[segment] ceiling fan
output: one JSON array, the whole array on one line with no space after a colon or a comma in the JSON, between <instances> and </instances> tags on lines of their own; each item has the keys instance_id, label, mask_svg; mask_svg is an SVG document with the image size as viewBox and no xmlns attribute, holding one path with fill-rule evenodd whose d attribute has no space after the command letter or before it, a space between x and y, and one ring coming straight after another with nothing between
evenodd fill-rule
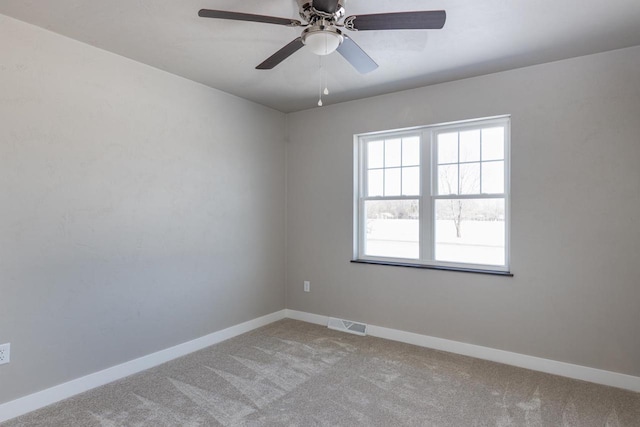
<instances>
[{"instance_id":1,"label":"ceiling fan","mask_svg":"<svg viewBox=\"0 0 640 427\"><path fill-rule=\"evenodd\" d=\"M349 16L342 20L345 14L344 4L347 0L297 0L301 17L305 23L295 19L283 18L226 11L203 9L197 14L201 17L256 22L296 27L305 27L302 34L256 67L261 70L272 69L301 48L306 46L317 55L327 55L337 50L358 72L364 74L375 70L379 66L342 30L357 31L419 29L442 29L446 20L445 10L387 13Z\"/></svg>"}]
</instances>

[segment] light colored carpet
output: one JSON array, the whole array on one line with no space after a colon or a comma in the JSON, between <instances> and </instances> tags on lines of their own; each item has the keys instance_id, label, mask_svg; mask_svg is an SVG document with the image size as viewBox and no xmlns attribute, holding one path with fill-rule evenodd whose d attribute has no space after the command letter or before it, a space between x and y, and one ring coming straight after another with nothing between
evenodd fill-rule
<instances>
[{"instance_id":1,"label":"light colored carpet","mask_svg":"<svg viewBox=\"0 0 640 427\"><path fill-rule=\"evenodd\" d=\"M30 426L231 426L595 426L640 426L640 394L494 363L370 337L360 337L293 320L284 320L155 368L94 390L8 422L5 427Z\"/></svg>"}]
</instances>

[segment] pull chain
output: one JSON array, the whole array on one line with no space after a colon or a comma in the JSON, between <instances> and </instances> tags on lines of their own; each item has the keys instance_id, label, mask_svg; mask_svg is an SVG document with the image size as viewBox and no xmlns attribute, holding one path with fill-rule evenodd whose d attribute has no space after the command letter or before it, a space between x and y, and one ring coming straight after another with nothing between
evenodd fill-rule
<instances>
[{"instance_id":1,"label":"pull chain","mask_svg":"<svg viewBox=\"0 0 640 427\"><path fill-rule=\"evenodd\" d=\"M322 60L323 56L319 56L319 99L317 105L319 106L323 106L322 95L329 95L326 73L322 66Z\"/></svg>"},{"instance_id":2,"label":"pull chain","mask_svg":"<svg viewBox=\"0 0 640 427\"><path fill-rule=\"evenodd\" d=\"M326 68L323 73L324 81L324 89L323 94L325 95L329 95L328 85L327 83L327 79Z\"/></svg>"},{"instance_id":3,"label":"pull chain","mask_svg":"<svg viewBox=\"0 0 640 427\"><path fill-rule=\"evenodd\" d=\"M322 99L322 92L323 94L322 87L322 70L322 56L319 56L319 100L317 104L320 108L323 104Z\"/></svg>"}]
</instances>

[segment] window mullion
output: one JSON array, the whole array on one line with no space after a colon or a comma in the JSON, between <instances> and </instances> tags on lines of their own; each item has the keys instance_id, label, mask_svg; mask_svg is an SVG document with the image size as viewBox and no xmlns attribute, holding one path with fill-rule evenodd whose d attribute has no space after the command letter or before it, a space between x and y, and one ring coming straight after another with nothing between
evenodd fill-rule
<instances>
[{"instance_id":1,"label":"window mullion","mask_svg":"<svg viewBox=\"0 0 640 427\"><path fill-rule=\"evenodd\" d=\"M461 188L460 165L460 132L457 132L457 162L457 185L456 194L460 194L462 193Z\"/></svg>"},{"instance_id":2,"label":"window mullion","mask_svg":"<svg viewBox=\"0 0 640 427\"><path fill-rule=\"evenodd\" d=\"M483 133L481 128L480 131L480 137L479 144L480 142L479 156L480 154L479 163L479 175L480 173L479 179L480 183L479 192L483 194L483 177L482 179L483 173L483 164L482 149L482 145Z\"/></svg>"},{"instance_id":3,"label":"window mullion","mask_svg":"<svg viewBox=\"0 0 640 427\"><path fill-rule=\"evenodd\" d=\"M507 121L504 126L504 184L505 206L505 264L508 268L511 264L511 186L511 126L510 121Z\"/></svg>"},{"instance_id":4,"label":"window mullion","mask_svg":"<svg viewBox=\"0 0 640 427\"><path fill-rule=\"evenodd\" d=\"M360 169L361 179L362 184L359 189L361 198L367 194L368 186L368 147L366 143L361 143L361 148L360 152L362 156L360 160L362 165Z\"/></svg>"},{"instance_id":5,"label":"window mullion","mask_svg":"<svg viewBox=\"0 0 640 427\"><path fill-rule=\"evenodd\" d=\"M366 223L364 208L364 201L368 188L368 144L363 141L358 141L358 160L360 166L358 170L359 177L358 198L356 205L357 210L356 217L357 224L353 225L357 227L356 233L357 239L357 247L354 252L360 257L365 253L364 246L365 240L363 227L360 225Z\"/></svg>"},{"instance_id":6,"label":"window mullion","mask_svg":"<svg viewBox=\"0 0 640 427\"><path fill-rule=\"evenodd\" d=\"M433 258L433 205L432 198L433 184L436 174L434 170L432 159L434 156L432 145L432 133L428 131L423 131L421 135L421 187L420 210L420 252L422 262L430 262Z\"/></svg>"},{"instance_id":7,"label":"window mullion","mask_svg":"<svg viewBox=\"0 0 640 427\"><path fill-rule=\"evenodd\" d=\"M383 165L382 172L383 181L382 184L382 195L385 196L386 194L386 143L387 145L386 138L383 142L382 147L383 147L382 156L383 163L381 164Z\"/></svg>"},{"instance_id":8,"label":"window mullion","mask_svg":"<svg viewBox=\"0 0 640 427\"><path fill-rule=\"evenodd\" d=\"M364 255L364 240L363 229L360 225L364 223L364 214L363 212L364 202L361 196L354 205L357 212L355 217L357 222L357 228L354 232L354 237L356 240L356 244L354 249L354 253L360 258Z\"/></svg>"}]
</instances>

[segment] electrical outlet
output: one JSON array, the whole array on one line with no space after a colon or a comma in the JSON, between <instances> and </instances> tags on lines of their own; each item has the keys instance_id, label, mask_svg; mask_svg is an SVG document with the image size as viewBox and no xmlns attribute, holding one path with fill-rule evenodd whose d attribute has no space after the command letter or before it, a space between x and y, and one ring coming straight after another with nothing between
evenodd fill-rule
<instances>
[{"instance_id":1,"label":"electrical outlet","mask_svg":"<svg viewBox=\"0 0 640 427\"><path fill-rule=\"evenodd\" d=\"M310 292L310 282L308 281L304 281L304 292Z\"/></svg>"},{"instance_id":2,"label":"electrical outlet","mask_svg":"<svg viewBox=\"0 0 640 427\"><path fill-rule=\"evenodd\" d=\"M0 347L0 365L5 364L10 362L10 343L5 343L7 344L1 344Z\"/></svg>"}]
</instances>

